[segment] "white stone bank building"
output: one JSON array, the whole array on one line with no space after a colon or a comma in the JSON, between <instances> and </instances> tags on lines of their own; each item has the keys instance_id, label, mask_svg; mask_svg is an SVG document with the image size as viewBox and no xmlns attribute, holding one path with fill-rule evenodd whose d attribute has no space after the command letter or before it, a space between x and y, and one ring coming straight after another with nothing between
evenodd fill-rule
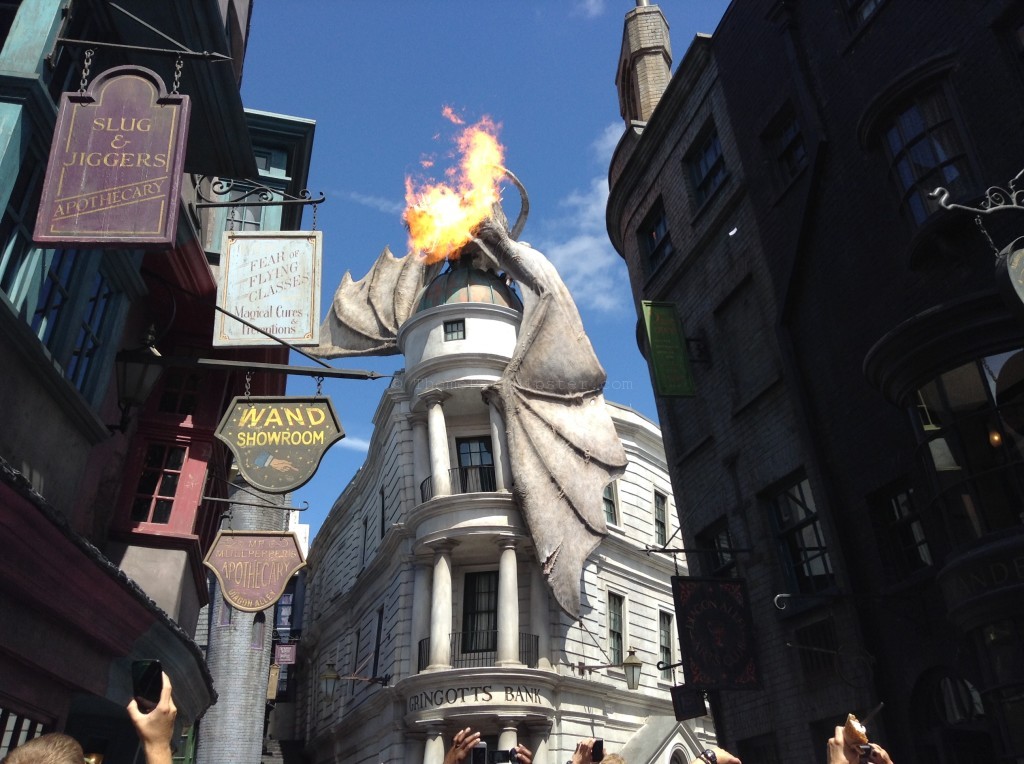
<instances>
[{"instance_id":1,"label":"white stone bank building","mask_svg":"<svg viewBox=\"0 0 1024 764\"><path fill-rule=\"evenodd\" d=\"M606 751L622 753L630 764L690 762L715 737L710 717L676 722L669 689L683 680L679 670L658 671L655 664L680 660L669 579L677 570L671 556L646 552L672 540L676 516L659 428L632 409L607 404L630 461L626 473L604 492L609 534L588 561L583 574L581 618L576 622L553 602L513 493L503 419L484 389L499 379L515 348L522 306L516 294L497 275L465 267L454 267L427 285L415 313L401 328L398 344L407 364L380 400L367 461L337 500L312 546L303 638L300 648L297 736L304 737L311 762L440 764L456 730L469 726L481 731L490 751L506 751L519 741L534 750L537 764L565 763L580 737L604 738ZM622 663L631 648L644 663L639 690L628 690L622 667L579 668ZM343 679L331 699L321 691L319 678L332 666L341 676L390 677L389 684Z\"/></svg>"}]
</instances>

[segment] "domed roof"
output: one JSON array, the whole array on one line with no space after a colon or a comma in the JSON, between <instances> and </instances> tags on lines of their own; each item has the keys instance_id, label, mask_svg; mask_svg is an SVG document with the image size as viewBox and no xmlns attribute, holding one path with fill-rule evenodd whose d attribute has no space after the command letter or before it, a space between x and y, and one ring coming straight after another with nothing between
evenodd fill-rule
<instances>
[{"instance_id":1,"label":"domed roof","mask_svg":"<svg viewBox=\"0 0 1024 764\"><path fill-rule=\"evenodd\" d=\"M460 261L452 264L449 269L435 277L423 290L415 312L420 312L440 305L475 302L498 305L521 312L523 308L521 300L512 288L500 277L491 271L480 270Z\"/></svg>"}]
</instances>

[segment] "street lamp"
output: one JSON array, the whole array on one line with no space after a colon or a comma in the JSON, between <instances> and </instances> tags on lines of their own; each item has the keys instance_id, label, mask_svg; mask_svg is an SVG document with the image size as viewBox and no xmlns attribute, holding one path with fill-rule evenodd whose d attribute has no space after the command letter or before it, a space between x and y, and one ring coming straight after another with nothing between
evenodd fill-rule
<instances>
[{"instance_id":1,"label":"street lamp","mask_svg":"<svg viewBox=\"0 0 1024 764\"><path fill-rule=\"evenodd\" d=\"M596 670L608 668L623 668L625 675L628 690L636 690L639 686L643 663L640 658L636 656L636 650L631 648L622 663L612 664L589 665L581 661L576 664L570 664L570 668L582 676L584 672L591 673Z\"/></svg>"},{"instance_id":2,"label":"street lamp","mask_svg":"<svg viewBox=\"0 0 1024 764\"><path fill-rule=\"evenodd\" d=\"M325 672L319 676L321 693L330 701L332 701L339 682L341 678L336 669L334 663L328 663Z\"/></svg>"},{"instance_id":3,"label":"street lamp","mask_svg":"<svg viewBox=\"0 0 1024 764\"><path fill-rule=\"evenodd\" d=\"M111 431L125 432L128 424L132 408L141 408L146 402L162 372L162 367L157 363L161 355L154 346L156 340L154 327L150 326L142 340L142 346L133 350L123 350L118 353L115 360L118 403L121 410L120 424L108 426Z\"/></svg>"},{"instance_id":4,"label":"street lamp","mask_svg":"<svg viewBox=\"0 0 1024 764\"><path fill-rule=\"evenodd\" d=\"M634 649L630 649L627 656L624 660L622 665L625 673L627 686L628 690L635 690L639 688L640 677L643 665L641 660L636 655Z\"/></svg>"}]
</instances>

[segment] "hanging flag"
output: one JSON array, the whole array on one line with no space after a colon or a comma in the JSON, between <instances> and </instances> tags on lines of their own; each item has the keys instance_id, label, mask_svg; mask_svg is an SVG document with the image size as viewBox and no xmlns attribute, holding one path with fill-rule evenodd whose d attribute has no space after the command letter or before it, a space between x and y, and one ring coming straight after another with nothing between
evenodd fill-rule
<instances>
[{"instance_id":1,"label":"hanging flag","mask_svg":"<svg viewBox=\"0 0 1024 764\"><path fill-rule=\"evenodd\" d=\"M755 660L753 632L745 581L741 579L705 579L682 576L672 576L671 581L685 677L690 687L705 690L725 690L758 689L759 681Z\"/></svg>"}]
</instances>

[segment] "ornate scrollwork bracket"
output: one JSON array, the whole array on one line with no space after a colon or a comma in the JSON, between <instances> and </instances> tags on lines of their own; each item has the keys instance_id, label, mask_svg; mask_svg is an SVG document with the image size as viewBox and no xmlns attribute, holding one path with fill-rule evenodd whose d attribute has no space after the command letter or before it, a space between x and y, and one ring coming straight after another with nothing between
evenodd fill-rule
<instances>
[{"instance_id":1,"label":"ornate scrollwork bracket","mask_svg":"<svg viewBox=\"0 0 1024 764\"><path fill-rule=\"evenodd\" d=\"M1024 188L1017 188L1024 178L1024 170L1020 171L1016 176L1007 183L1006 187L994 186L987 189L984 199L975 207L949 202L949 191L943 187L936 188L929 195L931 199L936 199L939 205L945 209L950 210L957 209L984 215L1007 210L1024 211Z\"/></svg>"},{"instance_id":2,"label":"ornate scrollwork bracket","mask_svg":"<svg viewBox=\"0 0 1024 764\"><path fill-rule=\"evenodd\" d=\"M325 202L326 198L323 193L314 199L308 190L302 190L299 196L292 196L282 191L248 181L240 181L212 176L200 176L196 182L196 195L201 200L196 203L196 208L287 206L296 205L317 205Z\"/></svg>"}]
</instances>

